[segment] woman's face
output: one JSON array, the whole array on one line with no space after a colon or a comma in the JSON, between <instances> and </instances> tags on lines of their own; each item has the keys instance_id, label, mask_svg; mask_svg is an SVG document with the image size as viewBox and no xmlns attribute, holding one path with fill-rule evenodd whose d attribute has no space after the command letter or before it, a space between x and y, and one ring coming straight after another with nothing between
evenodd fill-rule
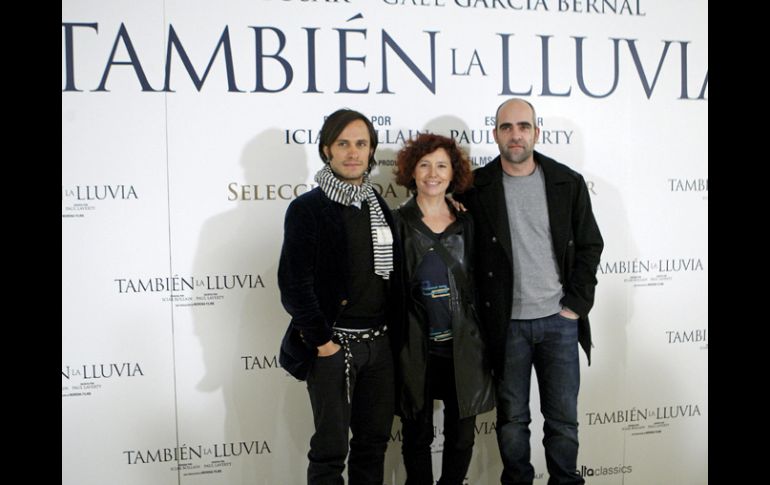
<instances>
[{"instance_id":1,"label":"woman's face","mask_svg":"<svg viewBox=\"0 0 770 485\"><path fill-rule=\"evenodd\" d=\"M425 196L444 196L453 178L453 171L451 161L447 152L443 147L436 150L426 155L419 160L415 167L413 175L416 184L417 194Z\"/></svg>"}]
</instances>

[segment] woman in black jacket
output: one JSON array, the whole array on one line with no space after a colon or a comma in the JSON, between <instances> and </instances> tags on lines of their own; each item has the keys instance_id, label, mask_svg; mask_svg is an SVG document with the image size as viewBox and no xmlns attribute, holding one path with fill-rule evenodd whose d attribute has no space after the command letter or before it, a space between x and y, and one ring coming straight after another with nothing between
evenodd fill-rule
<instances>
[{"instance_id":1,"label":"woman in black jacket","mask_svg":"<svg viewBox=\"0 0 770 485\"><path fill-rule=\"evenodd\" d=\"M432 134L423 134L407 142L397 156L396 182L409 188L414 196L394 212L403 258L400 280L403 292L404 326L401 330L403 342L397 354L398 381L397 400L402 423L402 452L407 475L406 485L433 484L430 446L433 439L433 400L444 401L444 444L440 485L461 484L469 467L474 441L476 416L494 408L493 386L473 301L471 265L473 224L470 214L456 211L446 199L447 192L461 192L472 185L472 174L468 159L452 139Z\"/></svg>"}]
</instances>

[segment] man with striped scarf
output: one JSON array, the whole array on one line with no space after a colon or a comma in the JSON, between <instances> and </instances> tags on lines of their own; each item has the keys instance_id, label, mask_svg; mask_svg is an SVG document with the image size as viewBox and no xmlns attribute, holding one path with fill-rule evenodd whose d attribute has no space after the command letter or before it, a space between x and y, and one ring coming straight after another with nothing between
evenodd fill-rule
<instances>
[{"instance_id":1,"label":"man with striped scarf","mask_svg":"<svg viewBox=\"0 0 770 485\"><path fill-rule=\"evenodd\" d=\"M310 441L308 484L343 484L342 474L347 457L349 484L382 484L385 453L394 413L394 378L392 344L396 334L392 312L398 307L390 288L395 265L393 221L386 202L374 191L368 173L375 164L374 154L378 142L376 132L370 121L359 112L342 108L326 118L319 136L319 154L325 165L314 177L319 186L292 201L286 213L284 239L278 272L282 303L292 319L281 346L280 364L297 379L306 380L316 429ZM349 429L353 434L348 446Z\"/></svg>"}]
</instances>

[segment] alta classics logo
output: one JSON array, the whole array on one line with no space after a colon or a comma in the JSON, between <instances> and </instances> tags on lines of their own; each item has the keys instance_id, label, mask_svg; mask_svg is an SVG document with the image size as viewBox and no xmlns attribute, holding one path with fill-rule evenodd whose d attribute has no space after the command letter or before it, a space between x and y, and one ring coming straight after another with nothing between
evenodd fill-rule
<instances>
[{"instance_id":1,"label":"alta classics logo","mask_svg":"<svg viewBox=\"0 0 770 485\"><path fill-rule=\"evenodd\" d=\"M581 477L585 477L604 476L621 474L625 475L633 472L632 465L623 464L612 466L600 466L588 467L584 465L581 465L578 472Z\"/></svg>"}]
</instances>

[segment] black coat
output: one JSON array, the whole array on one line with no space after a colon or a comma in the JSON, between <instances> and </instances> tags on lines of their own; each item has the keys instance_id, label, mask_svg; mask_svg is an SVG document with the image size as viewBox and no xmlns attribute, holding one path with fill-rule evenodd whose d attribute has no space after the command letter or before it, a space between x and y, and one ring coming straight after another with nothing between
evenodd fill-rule
<instances>
[{"instance_id":1,"label":"black coat","mask_svg":"<svg viewBox=\"0 0 770 485\"><path fill-rule=\"evenodd\" d=\"M317 354L317 348L331 340L333 325L347 303L349 295L349 261L345 228L342 216L342 206L330 199L317 187L294 200L287 209L284 226L284 239L278 270L278 282L283 306L292 317L282 341L279 356L280 365L297 379L304 380ZM388 224L394 232L393 219L385 201L376 194ZM399 263L398 244L394 242L394 267ZM391 339L398 339L398 333L390 330ZM394 317L389 310L386 317L390 323ZM388 304L386 309L392 309L394 305Z\"/></svg>"},{"instance_id":2,"label":"black coat","mask_svg":"<svg viewBox=\"0 0 770 485\"><path fill-rule=\"evenodd\" d=\"M422 303L420 283L415 280L415 274L427 252L436 244L441 244L450 256L448 276L451 297L454 370L460 419L486 412L494 408L494 391L490 369L474 306L471 263L472 259L473 221L470 214L458 213L456 221L449 225L437 243L427 227L422 222L422 213L413 197L404 206L393 212L403 255L403 264L399 283L403 297L402 304L404 312L403 346L397 351L398 385L397 394L398 412L403 418L412 419L427 405L432 406L432 401L426 402L426 385L429 341L429 324L425 309ZM445 259L441 252L439 256Z\"/></svg>"},{"instance_id":3,"label":"black coat","mask_svg":"<svg viewBox=\"0 0 770 485\"><path fill-rule=\"evenodd\" d=\"M582 176L568 167L535 151L534 158L543 170L553 248L564 293L561 303L579 315L579 342L586 354L590 366L591 334L588 314L593 305L596 283L596 273L603 247L603 240L593 214L588 189ZM476 287L482 327L490 348L494 368L497 375L502 376L506 336L505 331L511 316L513 279L511 240L502 177L500 156L474 172L474 189L454 198L463 202L473 215L476 222Z\"/></svg>"}]
</instances>

